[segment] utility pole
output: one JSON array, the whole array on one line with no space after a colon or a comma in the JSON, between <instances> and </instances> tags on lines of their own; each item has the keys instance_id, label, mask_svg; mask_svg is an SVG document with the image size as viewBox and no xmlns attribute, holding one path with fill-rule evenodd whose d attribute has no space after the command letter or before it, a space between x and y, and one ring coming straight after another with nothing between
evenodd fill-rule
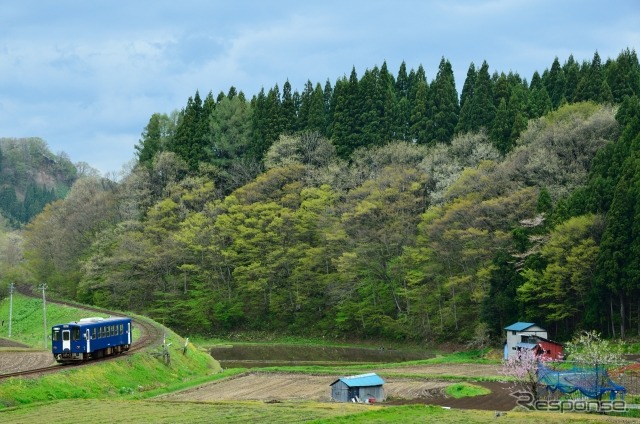
<instances>
[{"instance_id":1,"label":"utility pole","mask_svg":"<svg viewBox=\"0 0 640 424\"><path fill-rule=\"evenodd\" d=\"M44 344L44 348L46 351L47 347L47 334L46 313L46 304L45 291L47 287L46 284L41 284L38 288L42 290L43 305L44 329L44 336L43 340Z\"/></svg>"},{"instance_id":2,"label":"utility pole","mask_svg":"<svg viewBox=\"0 0 640 424\"><path fill-rule=\"evenodd\" d=\"M14 288L14 283L10 283L9 287L10 297L9 319L8 337L11 338L12 334L12 303Z\"/></svg>"}]
</instances>

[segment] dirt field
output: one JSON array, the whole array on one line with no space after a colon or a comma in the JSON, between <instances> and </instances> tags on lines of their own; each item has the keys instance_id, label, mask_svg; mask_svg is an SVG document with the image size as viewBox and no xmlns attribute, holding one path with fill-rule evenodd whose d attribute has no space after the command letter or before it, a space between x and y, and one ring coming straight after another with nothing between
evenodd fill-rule
<instances>
[{"instance_id":1,"label":"dirt field","mask_svg":"<svg viewBox=\"0 0 640 424\"><path fill-rule=\"evenodd\" d=\"M0 352L0 374L5 374L13 372L35 369L53 365L56 363L51 353L49 352L28 352L12 351L10 352Z\"/></svg>"},{"instance_id":2,"label":"dirt field","mask_svg":"<svg viewBox=\"0 0 640 424\"><path fill-rule=\"evenodd\" d=\"M11 340L3 338L0 338L0 348L5 347L29 347L25 345L24 344Z\"/></svg>"},{"instance_id":3,"label":"dirt field","mask_svg":"<svg viewBox=\"0 0 640 424\"><path fill-rule=\"evenodd\" d=\"M52 354L48 351L40 351L30 350L23 344L10 340L0 338L0 374L5 374L13 372L28 370L44 367L55 364Z\"/></svg>"},{"instance_id":4,"label":"dirt field","mask_svg":"<svg viewBox=\"0 0 640 424\"><path fill-rule=\"evenodd\" d=\"M337 377L325 376L301 375L292 374L252 373L235 378L216 382L163 397L162 400L181 401L247 400L261 400L265 401L274 400L299 400L330 401L330 384L335 381ZM388 397L408 399L431 397L437 394L445 387L452 383L433 381L420 381L397 378L385 379L385 391Z\"/></svg>"},{"instance_id":5,"label":"dirt field","mask_svg":"<svg viewBox=\"0 0 640 424\"><path fill-rule=\"evenodd\" d=\"M421 374L432 377L438 375L449 376L462 375L479 377L500 375L496 365L428 365L372 370L384 376L385 383L384 387L387 398L386 404L422 403L461 408L507 411L516 407L515 399L508 394L512 391L508 383L488 382L475 383L491 390L491 394L471 398L455 399L447 397L444 393L444 388L453 383L450 381L424 380L396 377L392 374ZM336 380L339 376L320 376L277 373L250 373L161 397L159 400L178 401L252 400L273 401L310 400L317 401L331 401L330 392L330 384Z\"/></svg>"}]
</instances>

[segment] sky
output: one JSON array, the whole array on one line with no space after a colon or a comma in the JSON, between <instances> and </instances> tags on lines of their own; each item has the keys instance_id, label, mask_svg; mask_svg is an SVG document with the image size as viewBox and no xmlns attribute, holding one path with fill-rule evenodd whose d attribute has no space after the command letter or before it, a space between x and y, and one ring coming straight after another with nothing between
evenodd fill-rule
<instances>
[{"instance_id":1,"label":"sky","mask_svg":"<svg viewBox=\"0 0 640 424\"><path fill-rule=\"evenodd\" d=\"M289 80L294 91L302 92L307 81L324 84L350 74L353 67L359 76L386 61L389 70L395 77L403 60L409 70L423 66L429 82L435 77L441 57L451 61L459 93L470 64L488 63L490 72L513 72L530 81L534 72L550 68L556 56L562 65L572 53L577 62L590 61L597 50L604 64L607 58L615 59L623 49L640 49L640 0L404 0L243 1L197 0L144 0L126 1L104 0L3 0L0 15L0 137L42 137L53 153L65 153L74 162L85 162L106 176L122 173L135 157L135 145L153 113L168 113L182 109L197 90L201 94L227 92L232 85L249 97Z\"/></svg>"}]
</instances>

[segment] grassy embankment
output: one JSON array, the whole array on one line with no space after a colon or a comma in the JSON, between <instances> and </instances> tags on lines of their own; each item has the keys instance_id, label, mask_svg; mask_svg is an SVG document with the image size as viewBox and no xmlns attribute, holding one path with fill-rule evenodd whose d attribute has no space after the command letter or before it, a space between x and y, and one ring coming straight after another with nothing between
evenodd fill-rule
<instances>
[{"instance_id":1,"label":"grassy embankment","mask_svg":"<svg viewBox=\"0 0 640 424\"><path fill-rule=\"evenodd\" d=\"M183 355L184 340L167 329L166 338L171 360L169 365L165 364L161 355L163 348L159 347L141 354L127 354L113 361L109 361L78 368L67 366L63 371L36 378L24 378L10 379L0 383L0 408L54 400L73 399L135 398L145 397L208 380L221 371L219 364L209 355L198 350L191 344ZM38 350L44 350L44 331L42 302L38 299L29 298L14 294L13 305L13 322L11 339L28 345ZM58 323L74 321L87 316L107 316L93 312L89 312L73 307L63 306L47 302L47 323L49 327ZM7 298L0 303L0 317L8 317L9 303ZM5 321L0 336L7 337L8 325ZM134 329L134 343L139 334L138 330ZM47 352L51 348L48 338Z\"/></svg>"}]
</instances>

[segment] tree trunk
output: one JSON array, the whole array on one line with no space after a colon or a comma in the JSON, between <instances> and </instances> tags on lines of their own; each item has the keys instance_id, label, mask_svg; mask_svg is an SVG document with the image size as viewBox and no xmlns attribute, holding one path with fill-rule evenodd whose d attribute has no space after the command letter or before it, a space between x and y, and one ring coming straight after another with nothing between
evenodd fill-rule
<instances>
[{"instance_id":1,"label":"tree trunk","mask_svg":"<svg viewBox=\"0 0 640 424\"><path fill-rule=\"evenodd\" d=\"M452 298L453 306L452 306L454 318L455 329L458 330L457 310L455 295L455 287L452 287Z\"/></svg>"},{"instance_id":2,"label":"tree trunk","mask_svg":"<svg viewBox=\"0 0 640 424\"><path fill-rule=\"evenodd\" d=\"M620 299L620 320L621 318L620 327L620 336L623 341L625 338L625 317L624 296L622 290L619 295Z\"/></svg>"},{"instance_id":3,"label":"tree trunk","mask_svg":"<svg viewBox=\"0 0 640 424\"><path fill-rule=\"evenodd\" d=\"M611 296L610 299L610 315L611 325L612 335L614 339L616 335L614 318L613 307L613 300Z\"/></svg>"},{"instance_id":4,"label":"tree trunk","mask_svg":"<svg viewBox=\"0 0 640 424\"><path fill-rule=\"evenodd\" d=\"M441 325L441 331L442 333L444 329L444 325L443 316L441 302L440 298L438 298L438 309L440 317Z\"/></svg>"}]
</instances>

